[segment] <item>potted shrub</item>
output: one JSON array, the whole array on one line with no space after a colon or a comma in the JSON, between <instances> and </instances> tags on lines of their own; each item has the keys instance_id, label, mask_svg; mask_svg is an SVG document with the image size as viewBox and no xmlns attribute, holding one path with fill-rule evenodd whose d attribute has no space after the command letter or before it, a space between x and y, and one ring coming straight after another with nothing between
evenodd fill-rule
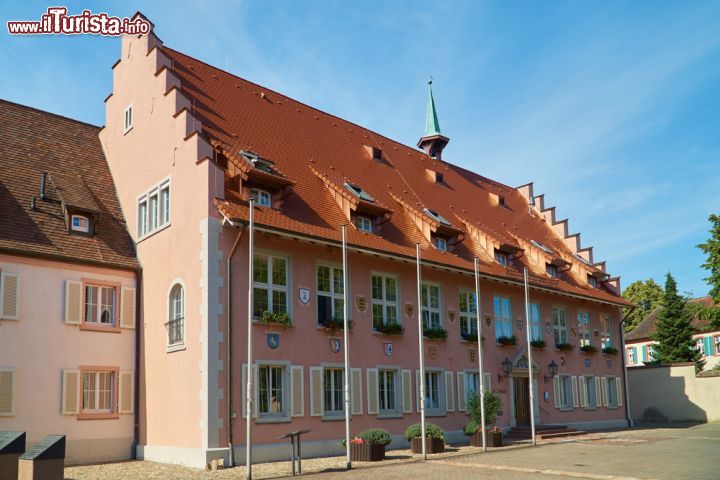
<instances>
[{"instance_id":1,"label":"potted shrub","mask_svg":"<svg viewBox=\"0 0 720 480\"><path fill-rule=\"evenodd\" d=\"M367 461L371 462L384 460L386 447L391 441L391 437L389 432L385 430L376 428L363 431L357 436L350 440L351 447L350 449L352 461ZM345 447L345 440L340 443Z\"/></svg>"},{"instance_id":2,"label":"potted shrub","mask_svg":"<svg viewBox=\"0 0 720 480\"><path fill-rule=\"evenodd\" d=\"M445 437L444 432L440 427L431 423L426 423L426 453L443 453ZM422 453L421 424L418 423L410 426L405 431L405 437L411 444L411 451L414 453Z\"/></svg>"},{"instance_id":3,"label":"potted shrub","mask_svg":"<svg viewBox=\"0 0 720 480\"><path fill-rule=\"evenodd\" d=\"M429 328L423 327L423 334L426 338L430 339L443 340L447 338L447 331L441 327L437 327Z\"/></svg>"},{"instance_id":4,"label":"potted shrub","mask_svg":"<svg viewBox=\"0 0 720 480\"><path fill-rule=\"evenodd\" d=\"M514 336L502 336L498 338L497 339L497 343L503 346L509 346L516 345L517 341L516 337Z\"/></svg>"},{"instance_id":5,"label":"potted shrub","mask_svg":"<svg viewBox=\"0 0 720 480\"><path fill-rule=\"evenodd\" d=\"M323 322L322 326L328 334L335 335L344 330L344 323L343 319L328 319ZM352 331L353 325L353 320L348 320L349 331Z\"/></svg>"},{"instance_id":6,"label":"potted shrub","mask_svg":"<svg viewBox=\"0 0 720 480\"><path fill-rule=\"evenodd\" d=\"M602 351L603 354L612 355L617 355L618 353L618 349L614 347L610 346L603 348Z\"/></svg>"},{"instance_id":7,"label":"potted shrub","mask_svg":"<svg viewBox=\"0 0 720 480\"><path fill-rule=\"evenodd\" d=\"M404 326L397 322L390 322L388 323L382 323L378 324L374 327L376 331L385 335L392 336L402 336L404 333Z\"/></svg>"},{"instance_id":8,"label":"potted shrub","mask_svg":"<svg viewBox=\"0 0 720 480\"><path fill-rule=\"evenodd\" d=\"M582 345L584 346L580 347L580 351L587 354L593 354L597 352L597 351L596 347L593 346L588 344L589 345Z\"/></svg>"},{"instance_id":9,"label":"potted shrub","mask_svg":"<svg viewBox=\"0 0 720 480\"><path fill-rule=\"evenodd\" d=\"M561 351L570 351L573 349L573 345L568 343L557 343L555 348Z\"/></svg>"},{"instance_id":10,"label":"potted shrub","mask_svg":"<svg viewBox=\"0 0 720 480\"><path fill-rule=\"evenodd\" d=\"M292 326L292 322L290 318L286 312L274 312L264 311L260 316L258 320L260 324L272 325L276 325L280 326L284 328Z\"/></svg>"},{"instance_id":11,"label":"potted shrub","mask_svg":"<svg viewBox=\"0 0 720 480\"><path fill-rule=\"evenodd\" d=\"M478 339L478 337L477 333L473 332L474 333L461 333L461 338L466 341L470 342L477 343ZM485 336L482 336L482 343L484 344L485 340Z\"/></svg>"},{"instance_id":12,"label":"potted shrub","mask_svg":"<svg viewBox=\"0 0 720 480\"><path fill-rule=\"evenodd\" d=\"M544 349L546 345L546 342L543 340L532 340L530 343L530 344L533 348L540 349Z\"/></svg>"},{"instance_id":13,"label":"potted shrub","mask_svg":"<svg viewBox=\"0 0 720 480\"><path fill-rule=\"evenodd\" d=\"M484 402L487 434L486 438L487 446L501 446L502 442L502 434L500 429L494 426L498 413L502 410L503 406L501 398L496 394L490 391L486 391L482 397ZM482 422L481 415L481 396L477 393L473 393L468 399L466 406L466 411L470 420L464 427L464 431L465 435L470 436L470 445L481 447L482 445L481 426Z\"/></svg>"}]
</instances>

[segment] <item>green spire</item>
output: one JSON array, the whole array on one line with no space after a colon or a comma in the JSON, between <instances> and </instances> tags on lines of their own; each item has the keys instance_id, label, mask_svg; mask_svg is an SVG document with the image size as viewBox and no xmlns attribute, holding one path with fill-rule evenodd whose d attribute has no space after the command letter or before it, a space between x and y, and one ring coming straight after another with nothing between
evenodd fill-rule
<instances>
[{"instance_id":1,"label":"green spire","mask_svg":"<svg viewBox=\"0 0 720 480\"><path fill-rule=\"evenodd\" d=\"M426 124L424 137L428 137L437 135L441 135L441 132L436 109L432 92L432 78L428 81L429 89L428 102L427 106L426 119Z\"/></svg>"}]
</instances>

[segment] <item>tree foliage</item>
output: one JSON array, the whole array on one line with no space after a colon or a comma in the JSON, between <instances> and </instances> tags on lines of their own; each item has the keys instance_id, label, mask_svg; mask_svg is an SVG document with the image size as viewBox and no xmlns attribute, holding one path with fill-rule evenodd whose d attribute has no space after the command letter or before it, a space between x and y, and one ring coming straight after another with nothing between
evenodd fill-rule
<instances>
[{"instance_id":1,"label":"tree foliage","mask_svg":"<svg viewBox=\"0 0 720 480\"><path fill-rule=\"evenodd\" d=\"M627 315L625 326L625 331L630 332L656 308L662 304L663 296L663 290L652 278L645 281L639 280L629 285L623 292L623 297L634 304L638 307Z\"/></svg>"},{"instance_id":2,"label":"tree foliage","mask_svg":"<svg viewBox=\"0 0 720 480\"><path fill-rule=\"evenodd\" d=\"M713 214L708 218L712 226L710 230L710 238L704 243L696 246L706 254L706 260L702 266L710 272L710 275L704 279L711 288L709 293L715 304L720 304L720 216Z\"/></svg>"},{"instance_id":3,"label":"tree foliage","mask_svg":"<svg viewBox=\"0 0 720 480\"><path fill-rule=\"evenodd\" d=\"M687 307L685 298L678 294L676 281L669 272L666 277L665 290L661 309L658 314L656 323L657 331L650 337L658 343L654 348L654 359L661 363L686 362L696 362L698 369L702 368L701 356L692 338L694 332L689 309Z\"/></svg>"}]
</instances>

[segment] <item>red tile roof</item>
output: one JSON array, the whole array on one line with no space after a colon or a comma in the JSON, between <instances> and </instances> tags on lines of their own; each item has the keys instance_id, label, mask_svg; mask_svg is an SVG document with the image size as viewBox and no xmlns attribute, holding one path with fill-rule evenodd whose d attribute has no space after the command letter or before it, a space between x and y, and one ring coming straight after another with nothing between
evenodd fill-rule
<instances>
[{"instance_id":1,"label":"red tile roof","mask_svg":"<svg viewBox=\"0 0 720 480\"><path fill-rule=\"evenodd\" d=\"M397 199L419 211L430 208L449 220L454 228L467 231L464 222L468 222L503 243L517 243L514 239L536 240L562 254L569 261L575 261L570 250L537 210L529 214L528 201L518 190L443 161L438 161L415 149L206 64L163 45L160 50L172 60L172 71L181 81L181 92L194 102L193 114L203 123L202 133L211 143L223 143L233 152L248 150L273 161L278 170L294 183L293 192L285 198L282 210L259 209L255 219L258 224L299 234L337 241L341 235L341 225L349 223L315 171L332 178L334 182L349 181L359 185L381 204L393 211L392 219L383 225L382 236L362 233L351 227L348 240L351 245L414 257L416 242L421 242L423 260L471 270L474 253L480 258L480 268L483 273L517 281L519 270L504 268L493 261L491 252L481 252L469 234L453 253L440 253L428 243ZM531 282L567 293L625 305L626 301L607 289L591 289L584 278L549 279L541 267L531 265ZM248 216L247 204L228 174L224 199L216 199L216 205L225 216L235 220L245 220ZM425 169L440 171L445 179L442 185L430 180ZM382 161L372 159L367 146L382 149ZM505 207L497 206L497 195L505 197Z\"/></svg>"},{"instance_id":2,"label":"red tile roof","mask_svg":"<svg viewBox=\"0 0 720 480\"><path fill-rule=\"evenodd\" d=\"M627 333L625 337L626 341L642 341L649 340L652 335L657 332L657 316L663 307L659 306L649 313L645 319L634 328L631 332ZM696 333L703 333L711 331L715 331L709 322L694 316L691 321ZM688 300L689 303L696 303L708 307L713 305L713 301L711 297L701 297Z\"/></svg>"},{"instance_id":3,"label":"red tile roof","mask_svg":"<svg viewBox=\"0 0 720 480\"><path fill-rule=\"evenodd\" d=\"M138 269L133 243L125 228L124 220L111 175L98 138L98 127L0 99L0 253L27 256L36 256L60 260L126 269ZM70 207L100 216L93 236L70 235L62 206L63 202ZM49 201L36 200L36 210L31 209L32 198L39 196L43 171L48 173L46 188Z\"/></svg>"}]
</instances>

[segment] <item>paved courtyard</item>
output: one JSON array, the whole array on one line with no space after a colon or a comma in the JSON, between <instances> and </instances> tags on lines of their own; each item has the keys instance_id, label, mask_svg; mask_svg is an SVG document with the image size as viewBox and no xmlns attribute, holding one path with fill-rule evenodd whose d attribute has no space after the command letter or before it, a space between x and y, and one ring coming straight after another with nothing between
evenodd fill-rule
<instances>
[{"instance_id":1,"label":"paved courtyard","mask_svg":"<svg viewBox=\"0 0 720 480\"><path fill-rule=\"evenodd\" d=\"M695 426L668 428L650 428L601 433L545 442L534 448L524 445L493 450L483 454L471 447L452 448L447 454L431 456L429 462L422 462L407 451L389 451L389 459L378 464L356 463L356 468L349 472L343 470L344 458L337 457L303 461L304 477L320 480L345 478L352 479L456 479L568 479L623 480L642 479L675 480L686 479L699 480L719 478L720 423ZM94 479L120 480L131 479L216 479L245 478L245 468L241 467L213 472L144 462L131 462L66 468L65 479L81 480ZM284 478L290 474L289 461L269 464L257 465L253 471L255 479Z\"/></svg>"}]
</instances>

